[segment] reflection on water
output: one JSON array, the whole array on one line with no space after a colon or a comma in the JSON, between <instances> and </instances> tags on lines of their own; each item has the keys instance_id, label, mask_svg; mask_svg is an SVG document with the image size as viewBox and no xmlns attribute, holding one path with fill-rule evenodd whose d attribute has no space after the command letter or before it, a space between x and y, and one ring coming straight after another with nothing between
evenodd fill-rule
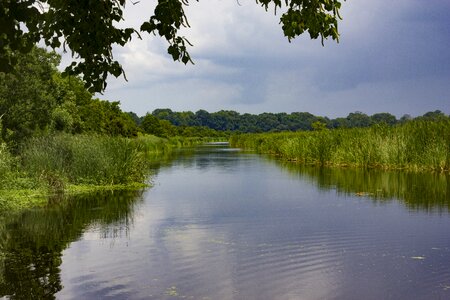
<instances>
[{"instance_id":1,"label":"reflection on water","mask_svg":"<svg viewBox=\"0 0 450 300\"><path fill-rule=\"evenodd\" d=\"M431 212L436 211L450 211L450 174L444 173L407 172L397 171L369 170L356 169L334 168L321 168L302 165L288 162L274 161L284 169L289 171L289 173L301 179L309 180L323 190L336 189L338 193L369 197L375 201L398 200L405 204L408 208L416 210L423 210Z\"/></svg>"},{"instance_id":2,"label":"reflection on water","mask_svg":"<svg viewBox=\"0 0 450 300\"><path fill-rule=\"evenodd\" d=\"M155 164L154 186L143 193L129 192L100 193L60 202L45 209L28 211L19 215L2 217L0 221L0 295L7 295L11 298L114 299L450 299L450 239L448 233L450 227L448 175L314 168L280 162L220 145L210 145L181 153L172 161Z\"/></svg>"},{"instance_id":3,"label":"reflection on water","mask_svg":"<svg viewBox=\"0 0 450 300\"><path fill-rule=\"evenodd\" d=\"M89 226L99 226L103 236L115 236L119 231L126 234L133 217L133 206L139 198L140 192L132 191L108 192L95 193L88 196L78 196L63 200L44 209L30 210L20 214L10 215L5 214L0 217L0 248L1 252L0 277L0 296L11 295L11 298L28 299L52 298L62 287L60 277L60 269L62 252L70 242L77 240Z\"/></svg>"}]
</instances>

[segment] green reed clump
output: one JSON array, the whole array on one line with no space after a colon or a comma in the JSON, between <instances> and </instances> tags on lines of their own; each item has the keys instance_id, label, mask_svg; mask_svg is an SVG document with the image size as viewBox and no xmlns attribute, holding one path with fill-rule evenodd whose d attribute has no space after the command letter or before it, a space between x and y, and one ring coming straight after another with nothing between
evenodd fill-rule
<instances>
[{"instance_id":1,"label":"green reed clump","mask_svg":"<svg viewBox=\"0 0 450 300\"><path fill-rule=\"evenodd\" d=\"M5 143L0 142L0 189L2 188L10 181L12 176L13 176L12 171L12 167L13 159Z\"/></svg>"},{"instance_id":2,"label":"green reed clump","mask_svg":"<svg viewBox=\"0 0 450 300\"><path fill-rule=\"evenodd\" d=\"M29 139L20 151L23 169L31 176L38 177L47 182L49 186L57 188L63 183L104 185L123 184L144 181L147 174L147 168L144 154L142 150L143 146L126 138L102 136L82 135L76 136L63 134L61 135L49 136Z\"/></svg>"},{"instance_id":3,"label":"green reed clump","mask_svg":"<svg viewBox=\"0 0 450 300\"><path fill-rule=\"evenodd\" d=\"M134 139L133 142L134 146L147 155L162 154L171 150L173 148L168 144L167 139L158 137L153 135L141 135Z\"/></svg>"},{"instance_id":4,"label":"green reed clump","mask_svg":"<svg viewBox=\"0 0 450 300\"><path fill-rule=\"evenodd\" d=\"M326 129L318 131L305 131L293 133L273 133L237 135L231 138L231 144L238 147L253 149L261 153L266 153L279 156L285 159L298 161L309 164L347 166L374 168L421 170L429 170L446 171L450 170L450 120L433 121L417 120L401 125L392 127L385 125L376 125L369 128L336 129L332 130Z\"/></svg>"}]
</instances>

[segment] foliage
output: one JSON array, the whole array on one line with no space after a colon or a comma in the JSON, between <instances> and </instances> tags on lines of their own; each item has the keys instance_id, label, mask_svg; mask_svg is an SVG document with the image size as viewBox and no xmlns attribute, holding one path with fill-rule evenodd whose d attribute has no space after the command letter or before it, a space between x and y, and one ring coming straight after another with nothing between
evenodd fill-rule
<instances>
[{"instance_id":1,"label":"foliage","mask_svg":"<svg viewBox=\"0 0 450 300\"><path fill-rule=\"evenodd\" d=\"M139 129L130 115L121 111L119 106L119 102L114 102L104 101L97 99L93 99L87 104L79 108L79 116L81 120L81 132L90 132L115 136L121 136L130 137L137 136Z\"/></svg>"},{"instance_id":2,"label":"foliage","mask_svg":"<svg viewBox=\"0 0 450 300\"><path fill-rule=\"evenodd\" d=\"M352 166L366 168L376 168L422 170L450 171L450 117L443 120L437 121L416 120L392 127L382 124L375 125L368 128L336 129L307 132L262 134L246 134L233 136L231 140L232 146L255 149L259 152L273 154L288 160L299 161L308 164L343 166Z\"/></svg>"},{"instance_id":3,"label":"foliage","mask_svg":"<svg viewBox=\"0 0 450 300\"><path fill-rule=\"evenodd\" d=\"M66 68L65 73L71 75L82 75L87 87L92 92L98 92L106 89L106 79L109 73L117 77L125 73L122 67L113 57L112 48L114 44L123 46L130 41L133 35L140 38L140 33L157 34L169 43L168 52L174 59L187 63L192 61L187 49L190 42L184 37L179 35L180 28L189 26L183 7L188 5L188 0L159 0L150 18L141 24L139 31L134 28L125 28L121 23L126 0L89 1L69 0L62 1L48 0L5 0L0 7L0 72L11 72L20 53L28 53L36 43L42 40L47 46L69 48L74 56L78 59ZM320 36L322 40L329 37L338 41L339 35L337 29L341 2L336 0L286 0L257 0L256 3L261 5L267 10L270 5L285 10L280 19L285 36L290 40L307 31L313 40Z\"/></svg>"},{"instance_id":4,"label":"foliage","mask_svg":"<svg viewBox=\"0 0 450 300\"><path fill-rule=\"evenodd\" d=\"M22 146L17 157L12 156L7 149L6 144L0 144L0 212L6 210L18 210L24 208L43 205L48 201L48 197L62 197L70 193L91 192L103 189L140 189L147 184L150 167L156 161L170 157L173 149L189 146L210 141L212 139L178 137L166 139L148 135L141 135L136 138L129 138L94 135L73 135L65 133L61 134L30 138Z\"/></svg>"},{"instance_id":5,"label":"foliage","mask_svg":"<svg viewBox=\"0 0 450 300\"><path fill-rule=\"evenodd\" d=\"M6 144L0 141L0 189L2 188L6 181L10 180L12 164L12 157L7 148Z\"/></svg>"},{"instance_id":6,"label":"foliage","mask_svg":"<svg viewBox=\"0 0 450 300\"><path fill-rule=\"evenodd\" d=\"M0 258L0 297L15 299L54 299L56 293L62 289L60 269L62 252L73 241L79 239L83 231L90 225L94 223L99 226L105 236L112 235L105 225L113 223L127 226L133 221L132 216L134 211L142 196L142 191L108 191L95 192L88 195L82 194L61 199L56 203L43 209L28 210L21 212L0 215L0 224L1 232L0 247L2 251Z\"/></svg>"},{"instance_id":7,"label":"foliage","mask_svg":"<svg viewBox=\"0 0 450 300\"><path fill-rule=\"evenodd\" d=\"M165 138L178 136L191 137L223 137L225 134L212 129L205 126L189 126L183 124L191 124L188 118L184 118L184 122L177 122L177 120L174 120L175 125L167 120L159 118L164 117L170 118L171 114L167 112L172 110L156 110L155 113L158 117L153 114L147 114L141 119L140 126L143 132L149 134Z\"/></svg>"},{"instance_id":8,"label":"foliage","mask_svg":"<svg viewBox=\"0 0 450 300\"><path fill-rule=\"evenodd\" d=\"M92 94L85 89L80 79L75 77L63 77L56 67L60 59L57 54L38 48L33 48L30 53L20 56L13 72L6 74L0 73L0 114L3 126L1 136L9 143L18 145L24 140L34 135L39 135L51 132L84 133L88 132L118 136L136 136L140 130L130 115L121 111L118 102L110 102L92 98Z\"/></svg>"},{"instance_id":9,"label":"foliage","mask_svg":"<svg viewBox=\"0 0 450 300\"><path fill-rule=\"evenodd\" d=\"M31 136L34 131L45 131L50 122L53 108L58 104L53 94L54 88L52 74L57 73L56 66L59 62L59 57L53 53L49 53L42 49L37 48L33 48L29 54L21 56L13 72L9 74L4 74L0 73L0 114L2 118L3 129L2 134L7 141L13 140L18 141L24 138Z\"/></svg>"},{"instance_id":10,"label":"foliage","mask_svg":"<svg viewBox=\"0 0 450 300\"><path fill-rule=\"evenodd\" d=\"M314 130L314 124L318 122L327 128L344 128L367 127L376 124L385 124L391 126L400 123L404 123L413 118L402 117L402 120L397 120L395 116L389 113L377 113L370 116L361 112L355 112L351 113L345 118L328 119L328 117L316 116L307 112L294 112L290 114L284 113L264 113L257 115L247 114L240 114L234 111L229 111L222 110L217 112L211 113L204 110L200 110L194 113L189 111L179 112L175 112L170 109L156 109L150 114L161 120L166 120L176 126L194 127L199 126L207 127L219 131L226 131L250 133L267 132L297 131L300 130ZM439 111L429 112L418 118L419 119L423 118L429 120L438 120L448 118L443 113Z\"/></svg>"}]
</instances>

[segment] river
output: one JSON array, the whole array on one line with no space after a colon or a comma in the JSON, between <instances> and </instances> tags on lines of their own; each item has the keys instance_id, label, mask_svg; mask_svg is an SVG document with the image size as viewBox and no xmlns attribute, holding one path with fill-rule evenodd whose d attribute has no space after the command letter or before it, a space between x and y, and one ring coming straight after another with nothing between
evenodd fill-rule
<instances>
[{"instance_id":1,"label":"river","mask_svg":"<svg viewBox=\"0 0 450 300\"><path fill-rule=\"evenodd\" d=\"M155 165L151 188L137 192L103 192L62 201L54 201L45 208L30 210L14 216L5 215L0 218L0 297L23 299L287 299L450 299L450 179L448 175L309 167L280 161L219 144L204 146L180 152L173 160Z\"/></svg>"}]
</instances>

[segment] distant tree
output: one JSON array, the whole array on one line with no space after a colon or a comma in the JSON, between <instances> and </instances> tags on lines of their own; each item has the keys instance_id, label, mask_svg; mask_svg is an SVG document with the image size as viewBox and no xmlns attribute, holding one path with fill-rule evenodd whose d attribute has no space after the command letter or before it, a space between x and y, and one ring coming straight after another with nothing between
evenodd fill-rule
<instances>
[{"instance_id":1,"label":"distant tree","mask_svg":"<svg viewBox=\"0 0 450 300\"><path fill-rule=\"evenodd\" d=\"M141 127L144 132L150 134L157 135L157 136L162 134L160 126L160 121L157 117L152 114L147 113L143 118L141 123Z\"/></svg>"},{"instance_id":2,"label":"distant tree","mask_svg":"<svg viewBox=\"0 0 450 300\"><path fill-rule=\"evenodd\" d=\"M348 128L349 126L349 122L347 118L345 118L339 117L341 118L338 118L331 120L331 127L334 128Z\"/></svg>"},{"instance_id":3,"label":"distant tree","mask_svg":"<svg viewBox=\"0 0 450 300\"><path fill-rule=\"evenodd\" d=\"M439 110L434 110L436 111L432 111L425 113L422 117L418 117L418 119L422 119L426 120L437 121L447 119L447 117L443 112Z\"/></svg>"},{"instance_id":4,"label":"distant tree","mask_svg":"<svg viewBox=\"0 0 450 300\"><path fill-rule=\"evenodd\" d=\"M413 118L412 119L411 115L407 114L405 114L400 118L399 123L401 123L402 124L412 120Z\"/></svg>"},{"instance_id":5,"label":"distant tree","mask_svg":"<svg viewBox=\"0 0 450 300\"><path fill-rule=\"evenodd\" d=\"M68 48L77 59L65 69L65 73L72 75L81 75L90 91L97 92L106 89L106 79L109 73L117 77L124 74L122 67L113 57L112 49L114 44L124 46L134 37L144 33L158 34L168 42L168 52L174 60L179 60L186 64L192 60L187 48L190 43L185 37L179 35L179 29L189 26L183 7L188 5L188 0L158 0L154 12L147 21L143 22L139 28L125 28L121 23L126 0L104 0L100 1L82 0L66 0L62 1L50 0L3 0L0 6L0 72L11 72L13 67L17 62L18 53L29 53L33 45L41 41L53 48L61 47ZM280 20L285 36L290 40L307 31L313 40L319 37L323 40L329 37L335 40L339 40L338 25L341 2L337 0L285 0L256 0L256 2L267 10L271 4L276 8L285 8Z\"/></svg>"},{"instance_id":6,"label":"distant tree","mask_svg":"<svg viewBox=\"0 0 450 300\"><path fill-rule=\"evenodd\" d=\"M208 127L212 128L211 123L211 117L210 113L204 110L197 110L199 111L195 112L195 116L197 123L201 126L208 126Z\"/></svg>"},{"instance_id":7,"label":"distant tree","mask_svg":"<svg viewBox=\"0 0 450 300\"><path fill-rule=\"evenodd\" d=\"M351 113L347 116L348 126L351 127L367 127L371 125L372 124L371 119L368 115L358 111Z\"/></svg>"},{"instance_id":8,"label":"distant tree","mask_svg":"<svg viewBox=\"0 0 450 300\"><path fill-rule=\"evenodd\" d=\"M275 115L271 113L263 113L258 115L257 124L256 124L260 129L261 131L265 132L270 131L276 128L280 125L280 123L276 115Z\"/></svg>"},{"instance_id":9,"label":"distant tree","mask_svg":"<svg viewBox=\"0 0 450 300\"><path fill-rule=\"evenodd\" d=\"M92 132L109 135L118 136L124 136L128 137L137 136L139 129L129 114L122 112L119 106L119 102L111 102L97 99L93 99L89 104L79 108L80 117L83 124L83 132Z\"/></svg>"},{"instance_id":10,"label":"distant tree","mask_svg":"<svg viewBox=\"0 0 450 300\"><path fill-rule=\"evenodd\" d=\"M170 120L171 116L175 113L171 110L172 109L166 108L162 109L155 109L152 113L152 115L160 119Z\"/></svg>"},{"instance_id":11,"label":"distant tree","mask_svg":"<svg viewBox=\"0 0 450 300\"><path fill-rule=\"evenodd\" d=\"M225 131L229 130L233 131L238 129L239 127L240 115L238 112L230 110L222 110L220 111L212 114L211 116L213 121L216 125L216 130L221 130Z\"/></svg>"},{"instance_id":12,"label":"distant tree","mask_svg":"<svg viewBox=\"0 0 450 300\"><path fill-rule=\"evenodd\" d=\"M152 114L146 114L143 119L141 125L142 130L146 133L154 135L160 137L168 137L177 135L177 131L176 127L166 120L161 120Z\"/></svg>"},{"instance_id":13,"label":"distant tree","mask_svg":"<svg viewBox=\"0 0 450 300\"><path fill-rule=\"evenodd\" d=\"M135 123L137 126L141 126L140 125L142 121L142 120L136 113L132 112L127 112L127 113Z\"/></svg>"},{"instance_id":14,"label":"distant tree","mask_svg":"<svg viewBox=\"0 0 450 300\"><path fill-rule=\"evenodd\" d=\"M290 115L289 120L291 121L290 125L290 129L294 131L299 130L312 130L312 125L316 120L317 122L317 117L312 114L308 112L295 112Z\"/></svg>"},{"instance_id":15,"label":"distant tree","mask_svg":"<svg viewBox=\"0 0 450 300\"><path fill-rule=\"evenodd\" d=\"M312 126L313 130L318 131L322 131L327 129L327 124L324 122L320 121L317 121L313 122Z\"/></svg>"},{"instance_id":16,"label":"distant tree","mask_svg":"<svg viewBox=\"0 0 450 300\"><path fill-rule=\"evenodd\" d=\"M262 132L261 128L257 126L258 120L258 116L246 113L246 114L241 115L240 120L240 122L239 131L244 132L251 133Z\"/></svg>"},{"instance_id":17,"label":"distant tree","mask_svg":"<svg viewBox=\"0 0 450 300\"><path fill-rule=\"evenodd\" d=\"M373 115L369 118L371 118L371 122L374 124L384 123L388 125L395 125L397 122L397 120L395 116L389 113L378 113Z\"/></svg>"}]
</instances>

